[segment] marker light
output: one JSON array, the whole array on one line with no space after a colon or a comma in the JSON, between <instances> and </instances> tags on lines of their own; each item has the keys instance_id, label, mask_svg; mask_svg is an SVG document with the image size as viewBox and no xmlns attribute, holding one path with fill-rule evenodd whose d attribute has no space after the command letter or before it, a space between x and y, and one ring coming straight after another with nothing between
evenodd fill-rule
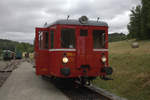
<instances>
[{"instance_id":1,"label":"marker light","mask_svg":"<svg viewBox=\"0 0 150 100\"><path fill-rule=\"evenodd\" d=\"M66 64L67 62L68 64L68 60L69 61L67 57L63 57L62 60L62 62Z\"/></svg>"}]
</instances>

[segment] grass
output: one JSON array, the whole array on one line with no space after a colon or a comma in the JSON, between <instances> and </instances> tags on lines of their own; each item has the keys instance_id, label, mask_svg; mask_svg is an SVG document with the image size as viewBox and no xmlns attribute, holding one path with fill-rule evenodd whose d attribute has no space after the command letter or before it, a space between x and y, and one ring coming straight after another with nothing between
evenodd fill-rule
<instances>
[{"instance_id":1,"label":"grass","mask_svg":"<svg viewBox=\"0 0 150 100\"><path fill-rule=\"evenodd\" d=\"M112 67L113 67L114 71L113 75L111 77L115 80L109 81L104 81L98 78L93 82L96 85L109 91L118 95L126 98L130 100L150 100L150 41L139 41L140 47L135 49L131 48L131 43L134 41L122 41L120 42L114 42L109 44L109 62Z\"/></svg>"}]
</instances>

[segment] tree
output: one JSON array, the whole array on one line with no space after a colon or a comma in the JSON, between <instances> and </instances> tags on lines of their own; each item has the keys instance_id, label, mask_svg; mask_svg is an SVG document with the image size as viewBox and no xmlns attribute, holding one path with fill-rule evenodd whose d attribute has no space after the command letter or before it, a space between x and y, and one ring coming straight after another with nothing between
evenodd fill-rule
<instances>
[{"instance_id":1,"label":"tree","mask_svg":"<svg viewBox=\"0 0 150 100\"><path fill-rule=\"evenodd\" d=\"M32 45L28 43L21 43L9 40L1 39L0 40L0 49L3 50L10 50L16 52L16 51L25 52L33 52L33 45Z\"/></svg>"},{"instance_id":2,"label":"tree","mask_svg":"<svg viewBox=\"0 0 150 100\"><path fill-rule=\"evenodd\" d=\"M141 0L141 5L136 6L136 7L131 10L130 21L130 22L127 27L129 31L128 38L136 38L138 40L150 39L150 0Z\"/></svg>"},{"instance_id":3,"label":"tree","mask_svg":"<svg viewBox=\"0 0 150 100\"><path fill-rule=\"evenodd\" d=\"M128 27L129 33L131 38L133 38L140 39L141 35L141 6L140 5L135 8L132 8L130 18L130 22L127 27Z\"/></svg>"},{"instance_id":4,"label":"tree","mask_svg":"<svg viewBox=\"0 0 150 100\"><path fill-rule=\"evenodd\" d=\"M141 24L141 30L142 28L141 32L143 35L142 34L142 39L150 39L150 0L142 0L142 16L141 21L142 19Z\"/></svg>"}]
</instances>

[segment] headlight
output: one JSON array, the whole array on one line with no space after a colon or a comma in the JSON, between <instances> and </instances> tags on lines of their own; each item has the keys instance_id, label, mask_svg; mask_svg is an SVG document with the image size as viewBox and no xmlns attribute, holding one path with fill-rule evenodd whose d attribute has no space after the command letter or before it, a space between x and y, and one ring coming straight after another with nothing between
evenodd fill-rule
<instances>
[{"instance_id":1,"label":"headlight","mask_svg":"<svg viewBox=\"0 0 150 100\"><path fill-rule=\"evenodd\" d=\"M107 59L104 55L101 59L103 63L105 63Z\"/></svg>"},{"instance_id":2,"label":"headlight","mask_svg":"<svg viewBox=\"0 0 150 100\"><path fill-rule=\"evenodd\" d=\"M69 61L67 57L63 57L62 60L62 62L66 64L67 62L68 64L68 60Z\"/></svg>"}]
</instances>

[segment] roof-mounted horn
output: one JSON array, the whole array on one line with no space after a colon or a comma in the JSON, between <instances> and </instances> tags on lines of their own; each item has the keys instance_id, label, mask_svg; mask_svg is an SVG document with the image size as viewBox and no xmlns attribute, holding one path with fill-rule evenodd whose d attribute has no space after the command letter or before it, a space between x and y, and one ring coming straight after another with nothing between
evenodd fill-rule
<instances>
[{"instance_id":1,"label":"roof-mounted horn","mask_svg":"<svg viewBox=\"0 0 150 100\"><path fill-rule=\"evenodd\" d=\"M82 24L86 24L88 22L88 18L86 16L82 16L79 18L79 22Z\"/></svg>"}]
</instances>

